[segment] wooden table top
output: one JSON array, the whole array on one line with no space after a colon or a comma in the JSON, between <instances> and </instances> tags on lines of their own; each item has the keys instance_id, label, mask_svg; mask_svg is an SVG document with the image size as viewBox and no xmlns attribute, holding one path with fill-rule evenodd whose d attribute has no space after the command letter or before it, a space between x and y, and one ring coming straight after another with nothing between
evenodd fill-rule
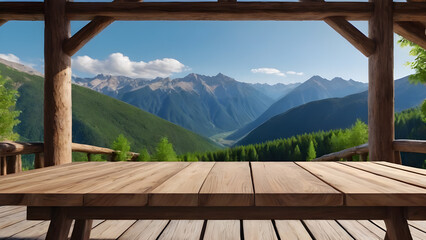
<instances>
[{"instance_id":1,"label":"wooden table top","mask_svg":"<svg viewBox=\"0 0 426 240\"><path fill-rule=\"evenodd\" d=\"M24 172L0 177L0 205L55 206L426 206L426 170L413 168L382 162L207 162L87 162L85 163L74 163Z\"/></svg>"}]
</instances>

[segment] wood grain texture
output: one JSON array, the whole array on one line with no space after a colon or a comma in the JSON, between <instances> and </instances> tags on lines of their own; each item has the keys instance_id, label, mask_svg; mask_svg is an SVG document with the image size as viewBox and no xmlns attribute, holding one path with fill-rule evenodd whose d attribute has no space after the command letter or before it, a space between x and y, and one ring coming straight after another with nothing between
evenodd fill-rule
<instances>
[{"instance_id":1,"label":"wood grain texture","mask_svg":"<svg viewBox=\"0 0 426 240\"><path fill-rule=\"evenodd\" d=\"M72 152L71 148L72 140L72 120L71 79L71 57L62 51L62 45L70 36L70 22L66 16L66 0L46 0L44 3L45 17L45 33L44 58L45 71L44 94L44 154L46 166L58 165L72 162Z\"/></svg>"},{"instance_id":2,"label":"wood grain texture","mask_svg":"<svg viewBox=\"0 0 426 240\"><path fill-rule=\"evenodd\" d=\"M215 240L219 239L228 240L239 240L240 238L240 221L238 220L209 220L207 223L205 232L204 236L204 240Z\"/></svg>"},{"instance_id":3,"label":"wood grain texture","mask_svg":"<svg viewBox=\"0 0 426 240\"><path fill-rule=\"evenodd\" d=\"M251 162L255 192L255 202L257 206L334 206L343 205L343 195L339 192L299 166L292 162Z\"/></svg>"},{"instance_id":4,"label":"wood grain texture","mask_svg":"<svg viewBox=\"0 0 426 240\"><path fill-rule=\"evenodd\" d=\"M0 155L3 156L8 156L20 154L26 154L39 153L43 152L44 147L44 143L30 143L20 142L6 141L2 141L4 142L0 142Z\"/></svg>"},{"instance_id":5,"label":"wood grain texture","mask_svg":"<svg viewBox=\"0 0 426 240\"><path fill-rule=\"evenodd\" d=\"M159 237L158 239L161 240L186 239L184 240L199 240L200 238L204 222L203 220L172 220L164 231Z\"/></svg>"},{"instance_id":6,"label":"wood grain texture","mask_svg":"<svg viewBox=\"0 0 426 240\"><path fill-rule=\"evenodd\" d=\"M269 220L244 220L243 223L243 233L245 237L243 238L246 240L256 240L260 239L265 240L278 240L274 227L271 221Z\"/></svg>"},{"instance_id":7,"label":"wood grain texture","mask_svg":"<svg viewBox=\"0 0 426 240\"><path fill-rule=\"evenodd\" d=\"M334 161L346 158L349 156L356 155L368 154L368 144L364 144L350 148L348 148L338 152L335 152L321 156L313 160L314 161Z\"/></svg>"},{"instance_id":8,"label":"wood grain texture","mask_svg":"<svg viewBox=\"0 0 426 240\"><path fill-rule=\"evenodd\" d=\"M426 170L424 169L416 168L402 165L385 162L384 162L378 161L380 162L375 162L373 163L378 164L396 169L400 169L405 171L419 174L424 175L426 175Z\"/></svg>"},{"instance_id":9,"label":"wood grain texture","mask_svg":"<svg viewBox=\"0 0 426 240\"><path fill-rule=\"evenodd\" d=\"M96 16L111 16L116 18L116 20L322 20L326 17L339 16L343 16L348 20L368 20L373 9L372 4L362 2L346 3L348 2L338 3L329 2L321 4L281 3L270 2L260 3L248 3L244 2L230 3L195 3L189 2L185 3L112 3L91 3L73 2L68 4L67 17L71 20L91 20ZM31 21L44 20L44 16L43 3L37 2L0 2L0 18L6 20L27 20ZM394 2L394 21L426 21L425 11L426 7L424 3L416 3Z\"/></svg>"},{"instance_id":10,"label":"wood grain texture","mask_svg":"<svg viewBox=\"0 0 426 240\"><path fill-rule=\"evenodd\" d=\"M7 164L6 157L0 157L0 175L5 176L3 175L7 175Z\"/></svg>"},{"instance_id":11,"label":"wood grain texture","mask_svg":"<svg viewBox=\"0 0 426 240\"><path fill-rule=\"evenodd\" d=\"M415 173L407 172L403 170L399 170L395 169L369 162L364 163L358 162L342 162L342 164L366 171L385 177L400 181L406 183L421 187L426 189L426 175L420 175Z\"/></svg>"},{"instance_id":12,"label":"wood grain texture","mask_svg":"<svg viewBox=\"0 0 426 240\"><path fill-rule=\"evenodd\" d=\"M89 240L93 222L93 220L89 219L76 219L74 225L74 226L70 240Z\"/></svg>"},{"instance_id":13,"label":"wood grain texture","mask_svg":"<svg viewBox=\"0 0 426 240\"><path fill-rule=\"evenodd\" d=\"M351 240L353 239L343 228L339 226L335 220L319 220L315 221L311 220L304 220L304 221L306 225L310 230L310 231L315 238L316 239L342 240Z\"/></svg>"},{"instance_id":14,"label":"wood grain texture","mask_svg":"<svg viewBox=\"0 0 426 240\"><path fill-rule=\"evenodd\" d=\"M308 232L303 225L300 220L276 220L275 222L277 230L280 236L280 240L292 240L297 239L310 240L312 239L309 234Z\"/></svg>"},{"instance_id":15,"label":"wood grain texture","mask_svg":"<svg viewBox=\"0 0 426 240\"><path fill-rule=\"evenodd\" d=\"M384 239L391 240L398 240L402 239L407 240L412 240L412 237L409 229L407 220L405 219L404 212L402 208L390 208L389 211L389 218L385 219L386 229L387 229L386 234L386 238Z\"/></svg>"},{"instance_id":16,"label":"wood grain texture","mask_svg":"<svg viewBox=\"0 0 426 240\"><path fill-rule=\"evenodd\" d=\"M298 164L323 180L345 194L345 205L350 206L422 206L426 205L426 193L425 189L407 184L388 178L380 176L361 170L357 169L334 162L299 162Z\"/></svg>"},{"instance_id":17,"label":"wood grain texture","mask_svg":"<svg viewBox=\"0 0 426 240\"><path fill-rule=\"evenodd\" d=\"M154 189L149 194L149 206L197 206L199 201L198 197L201 187L206 179L207 175L209 174L215 163L211 162L195 162L176 174Z\"/></svg>"},{"instance_id":18,"label":"wood grain texture","mask_svg":"<svg viewBox=\"0 0 426 240\"><path fill-rule=\"evenodd\" d=\"M369 37L375 41L376 49L374 53L369 58L368 63L369 73L368 104L369 152L369 157L371 161L382 161L395 162L393 149L394 133L394 78L393 74L394 70L393 51L394 53L393 28L393 0L371 0L375 5L372 17L369 20Z\"/></svg>"},{"instance_id":19,"label":"wood grain texture","mask_svg":"<svg viewBox=\"0 0 426 240\"><path fill-rule=\"evenodd\" d=\"M123 235L117 240L127 240L131 239L146 240L156 240L157 238L170 221L168 220L139 220L123 233Z\"/></svg>"},{"instance_id":20,"label":"wood grain texture","mask_svg":"<svg viewBox=\"0 0 426 240\"><path fill-rule=\"evenodd\" d=\"M367 229L371 232L372 232L381 239L384 239L386 234L386 232L382 229L373 223L369 220L358 220L357 222L364 226Z\"/></svg>"},{"instance_id":21,"label":"wood grain texture","mask_svg":"<svg viewBox=\"0 0 426 240\"><path fill-rule=\"evenodd\" d=\"M95 239L99 240L103 239L107 240L108 239L116 239L120 237L127 229L135 223L135 220L123 220L119 221L115 220L107 220L92 229L90 237L91 239Z\"/></svg>"},{"instance_id":22,"label":"wood grain texture","mask_svg":"<svg viewBox=\"0 0 426 240\"><path fill-rule=\"evenodd\" d=\"M42 153L37 153L35 154L34 167L36 169L43 168L44 166L44 154Z\"/></svg>"},{"instance_id":23,"label":"wood grain texture","mask_svg":"<svg viewBox=\"0 0 426 240\"><path fill-rule=\"evenodd\" d=\"M189 163L181 162L163 162L159 163L151 162L140 168L140 170L127 175L125 178L121 177L116 178L108 184L95 189L84 195L84 204L87 206L145 206L148 202L148 196L149 192L175 174L189 165Z\"/></svg>"},{"instance_id":24,"label":"wood grain texture","mask_svg":"<svg viewBox=\"0 0 426 240\"><path fill-rule=\"evenodd\" d=\"M425 153L426 153L426 140L420 140L400 139L396 139L393 143L393 147L396 151L405 152ZM426 35L422 36L425 37L425 36ZM424 30L423 33L424 35Z\"/></svg>"},{"instance_id":25,"label":"wood grain texture","mask_svg":"<svg viewBox=\"0 0 426 240\"><path fill-rule=\"evenodd\" d=\"M422 231L418 230L418 229L411 226L409 226L409 228L412 238L416 240L421 240L426 239L426 233ZM385 221L381 220L372 220L372 222L381 228L385 231L387 230L386 226Z\"/></svg>"},{"instance_id":26,"label":"wood grain texture","mask_svg":"<svg viewBox=\"0 0 426 240\"><path fill-rule=\"evenodd\" d=\"M375 240L379 240L383 238L381 238L361 224L357 221L349 220L339 220L338 222L350 235L356 239Z\"/></svg>"},{"instance_id":27,"label":"wood grain texture","mask_svg":"<svg viewBox=\"0 0 426 240\"><path fill-rule=\"evenodd\" d=\"M213 167L207 177L199 193L199 202L200 206L250 206L254 205L254 195L249 164L248 162L217 162Z\"/></svg>"},{"instance_id":28,"label":"wood grain texture","mask_svg":"<svg viewBox=\"0 0 426 240\"><path fill-rule=\"evenodd\" d=\"M426 49L426 42L425 27L422 23L418 22L395 22L394 25L394 29L395 33L396 33L408 40L417 44L423 48Z\"/></svg>"},{"instance_id":29,"label":"wood grain texture","mask_svg":"<svg viewBox=\"0 0 426 240\"><path fill-rule=\"evenodd\" d=\"M68 219L63 209L59 208L54 208L52 214L52 219L50 223L46 238L46 240L62 240L67 239L70 229L72 221L71 219Z\"/></svg>"}]
</instances>

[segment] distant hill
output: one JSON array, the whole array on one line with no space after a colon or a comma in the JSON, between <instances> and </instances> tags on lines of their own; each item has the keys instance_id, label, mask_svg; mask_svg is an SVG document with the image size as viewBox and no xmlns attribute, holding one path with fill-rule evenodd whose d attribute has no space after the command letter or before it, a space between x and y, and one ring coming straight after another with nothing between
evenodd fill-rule
<instances>
[{"instance_id":1,"label":"distant hill","mask_svg":"<svg viewBox=\"0 0 426 240\"><path fill-rule=\"evenodd\" d=\"M290 110L282 114L275 116L251 132L245 137L236 144L238 145L245 145L263 142L280 138L285 138L300 134L312 132L350 127L358 118L367 123L368 119L368 93L365 91L359 94L355 94L342 98L334 98L321 100L308 103ZM395 111L399 112L406 109L417 106L426 98L426 85L414 85L410 84L407 77L395 81Z\"/></svg>"},{"instance_id":2,"label":"distant hill","mask_svg":"<svg viewBox=\"0 0 426 240\"><path fill-rule=\"evenodd\" d=\"M337 77L330 80L325 79L319 76L314 76L295 88L289 93L273 104L260 116L254 121L239 129L234 133L227 137L228 140L237 140L243 137L251 131L276 115L283 113L290 109L312 101L336 97L343 97L348 95L365 91L368 87L367 83L363 83L352 80L346 80Z\"/></svg>"},{"instance_id":3,"label":"distant hill","mask_svg":"<svg viewBox=\"0 0 426 240\"><path fill-rule=\"evenodd\" d=\"M72 86L73 103L73 142L89 144L99 146L110 147L112 142L119 134L123 134L128 138L132 145L132 150L137 151L146 146L152 153L161 137L168 137L177 152L181 153L197 151L204 151L218 149L219 146L207 139L178 126L128 104L86 88L74 85ZM11 79L17 83L18 89L20 96L17 102L17 109L22 111L20 117L21 123L16 127L16 131L20 134L23 141L43 141L43 84L44 80L42 77L21 72L14 69L3 64L0 64L0 74Z\"/></svg>"},{"instance_id":4,"label":"distant hill","mask_svg":"<svg viewBox=\"0 0 426 240\"><path fill-rule=\"evenodd\" d=\"M250 84L239 82L234 79L222 74L214 76L207 76L195 74L190 74L183 78L172 79L168 78L159 78L149 81L145 79L132 79L124 77L117 77L100 75L93 79L83 79L75 78L74 82L117 98L185 128L205 136L210 136L220 133L234 130L252 121L262 114L274 101L273 99Z\"/></svg>"}]
</instances>

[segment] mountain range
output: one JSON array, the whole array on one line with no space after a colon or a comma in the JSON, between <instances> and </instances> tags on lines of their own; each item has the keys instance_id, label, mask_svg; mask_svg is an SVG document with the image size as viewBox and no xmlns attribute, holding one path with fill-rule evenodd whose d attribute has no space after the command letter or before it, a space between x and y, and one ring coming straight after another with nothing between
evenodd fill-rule
<instances>
[{"instance_id":1,"label":"mountain range","mask_svg":"<svg viewBox=\"0 0 426 240\"><path fill-rule=\"evenodd\" d=\"M220 146L210 140L131 105L84 87L72 85L72 105L73 117L72 121L73 129L73 142L88 144L105 147L111 147L112 143L119 134L123 134L128 139L131 144L133 151L138 151L145 147L152 153L155 149L156 145L162 137L167 137L178 154L189 152L205 151L218 149ZM20 141L43 141L43 85L44 81L43 77L25 72L19 71L14 68L16 64L2 61L8 65L0 64L0 74L4 77L11 79L18 88L19 96L15 109L22 111L19 117L20 122L14 130L20 135Z\"/></svg>"},{"instance_id":2,"label":"mountain range","mask_svg":"<svg viewBox=\"0 0 426 240\"><path fill-rule=\"evenodd\" d=\"M342 129L350 127L358 119L367 123L368 119L368 92L366 91L360 93L351 95L341 98L332 98L321 100L311 102L291 109L270 119L252 131L245 137L236 144L238 145L245 145L259 143L271 140L290 137L299 134L336 129ZM422 84L414 85L409 83L408 76L395 81L395 113L409 108L419 106L426 97L426 85Z\"/></svg>"},{"instance_id":3,"label":"mountain range","mask_svg":"<svg viewBox=\"0 0 426 240\"><path fill-rule=\"evenodd\" d=\"M304 104L309 102L328 98L341 97L356 93L362 92L368 88L368 84L351 80L346 80L337 77L330 80L328 80L319 76L314 76L309 79L295 88L290 92L270 106L267 110L254 121L239 129L226 138L229 140L237 140L245 136L251 131L276 115L283 113L290 109Z\"/></svg>"},{"instance_id":4,"label":"mountain range","mask_svg":"<svg viewBox=\"0 0 426 240\"><path fill-rule=\"evenodd\" d=\"M210 136L220 133L235 130L254 120L261 114L274 102L273 98L268 96L265 89L260 86L239 82L234 79L219 73L215 76L207 76L196 74L190 74L183 78L172 79L168 78L158 78L153 80L139 79L131 79L124 77L119 77L99 75L91 79L74 78L73 82L79 85L84 86L116 98L160 117L204 136ZM286 85L282 84L278 89L285 93Z\"/></svg>"}]
</instances>

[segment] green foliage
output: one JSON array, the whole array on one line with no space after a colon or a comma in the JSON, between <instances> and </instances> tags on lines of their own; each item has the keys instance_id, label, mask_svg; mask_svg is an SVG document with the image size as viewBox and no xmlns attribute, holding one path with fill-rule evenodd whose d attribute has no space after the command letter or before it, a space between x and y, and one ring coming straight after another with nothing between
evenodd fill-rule
<instances>
[{"instance_id":1,"label":"green foliage","mask_svg":"<svg viewBox=\"0 0 426 240\"><path fill-rule=\"evenodd\" d=\"M162 137L156 148L156 152L153 158L157 161L177 161L178 159L176 154L171 143L170 144L167 138L168 137Z\"/></svg>"},{"instance_id":2,"label":"green foliage","mask_svg":"<svg viewBox=\"0 0 426 240\"><path fill-rule=\"evenodd\" d=\"M407 66L408 64L414 71L415 69L415 74L412 74L409 78L411 83L416 84L420 83L421 84L426 84L426 50L421 47L418 45L406 39L402 38L397 42L399 43L401 47L411 47L410 51L410 55L414 56L415 58L413 62L407 62ZM421 108L424 115L426 118L426 100L424 100Z\"/></svg>"},{"instance_id":3,"label":"green foliage","mask_svg":"<svg viewBox=\"0 0 426 240\"><path fill-rule=\"evenodd\" d=\"M15 110L15 106L17 101L18 96L18 92L14 89L13 90L12 81L6 79L0 76L0 141L9 140L13 141L19 139L19 135L13 131L14 127L20 122L17 118L19 117L20 111Z\"/></svg>"},{"instance_id":4,"label":"green foliage","mask_svg":"<svg viewBox=\"0 0 426 240\"><path fill-rule=\"evenodd\" d=\"M426 83L426 50L418 45L406 39L402 38L397 42L399 43L401 47L411 47L410 51L410 55L414 56L415 57L414 61L410 63L410 62L407 63L411 68L415 70L415 74L411 75L410 78L411 82L416 84L419 83Z\"/></svg>"},{"instance_id":5,"label":"green foliage","mask_svg":"<svg viewBox=\"0 0 426 240\"><path fill-rule=\"evenodd\" d=\"M143 148L140 152L140 153L137 160L140 161L150 161L151 159L151 157L147 149L145 148Z\"/></svg>"},{"instance_id":6,"label":"green foliage","mask_svg":"<svg viewBox=\"0 0 426 240\"><path fill-rule=\"evenodd\" d=\"M130 145L129 141L125 138L123 134L120 134L113 143L112 145L112 149L116 151L117 151L116 158L117 161L126 161L129 159Z\"/></svg>"},{"instance_id":7,"label":"green foliage","mask_svg":"<svg viewBox=\"0 0 426 240\"><path fill-rule=\"evenodd\" d=\"M316 158L316 153L314 145L312 141L311 142L310 140L309 145L307 152L307 156L306 160L312 160Z\"/></svg>"},{"instance_id":8,"label":"green foliage","mask_svg":"<svg viewBox=\"0 0 426 240\"><path fill-rule=\"evenodd\" d=\"M299 146L297 144L295 148L294 147L293 156L293 160L297 161L298 160L302 160L302 157Z\"/></svg>"}]
</instances>

